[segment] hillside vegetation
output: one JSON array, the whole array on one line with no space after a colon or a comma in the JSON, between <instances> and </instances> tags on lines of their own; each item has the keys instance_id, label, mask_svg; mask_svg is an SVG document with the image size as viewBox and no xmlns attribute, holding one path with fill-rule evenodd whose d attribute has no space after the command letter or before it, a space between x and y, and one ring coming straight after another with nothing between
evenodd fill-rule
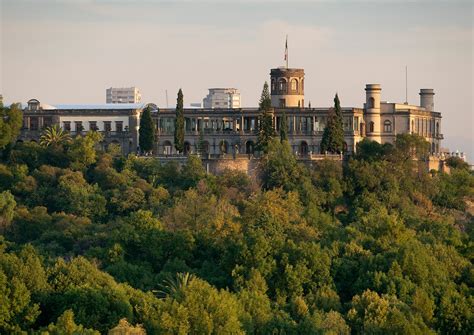
<instances>
[{"instance_id":1,"label":"hillside vegetation","mask_svg":"<svg viewBox=\"0 0 474 335\"><path fill-rule=\"evenodd\" d=\"M400 136L394 146L362 141L357 154L343 166L340 162L322 161L310 168L297 164L287 142L271 140L261 163L261 182L257 183L242 173L229 171L220 176L206 175L198 157L191 156L182 168L173 163L162 165L154 159L123 157L113 145L104 153L94 149L101 137L90 132L86 137L43 138L42 144L22 143L5 147L0 165L0 333L69 334L89 334L106 333L124 318L132 325L140 324L150 334L472 334L474 330L473 220L466 206L474 200L474 175L462 164L452 164L451 174L426 171L422 162L411 158L424 155L424 142L415 136Z\"/></svg>"}]
</instances>

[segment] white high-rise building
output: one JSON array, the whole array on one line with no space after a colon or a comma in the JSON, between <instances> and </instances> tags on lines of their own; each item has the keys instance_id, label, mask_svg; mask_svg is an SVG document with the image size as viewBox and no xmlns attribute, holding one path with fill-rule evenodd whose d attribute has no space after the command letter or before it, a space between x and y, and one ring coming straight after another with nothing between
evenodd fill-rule
<instances>
[{"instance_id":1,"label":"white high-rise building","mask_svg":"<svg viewBox=\"0 0 474 335\"><path fill-rule=\"evenodd\" d=\"M141 94L138 88L134 87L119 88L115 88L111 87L106 90L106 104L113 103L111 104L118 103L141 103Z\"/></svg>"},{"instance_id":2,"label":"white high-rise building","mask_svg":"<svg viewBox=\"0 0 474 335\"><path fill-rule=\"evenodd\" d=\"M210 88L209 93L203 100L203 108L240 108L241 104L240 93L238 89L232 88Z\"/></svg>"}]
</instances>

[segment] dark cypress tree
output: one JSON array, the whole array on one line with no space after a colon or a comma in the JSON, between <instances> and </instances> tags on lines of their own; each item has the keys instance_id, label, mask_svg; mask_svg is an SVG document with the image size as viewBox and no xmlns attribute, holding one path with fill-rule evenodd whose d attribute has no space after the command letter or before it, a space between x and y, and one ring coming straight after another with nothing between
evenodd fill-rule
<instances>
[{"instance_id":1,"label":"dark cypress tree","mask_svg":"<svg viewBox=\"0 0 474 335\"><path fill-rule=\"evenodd\" d=\"M337 93L334 99L334 107L329 111L327 123L323 133L321 144L321 152L338 153L342 153L344 145L344 133L343 126L342 111L340 106L340 102Z\"/></svg>"},{"instance_id":2,"label":"dark cypress tree","mask_svg":"<svg viewBox=\"0 0 474 335\"><path fill-rule=\"evenodd\" d=\"M177 151L182 153L184 150L184 141L185 125L183 105L183 94L181 89L179 89L177 97L176 113L175 126L174 137L174 141L175 147Z\"/></svg>"},{"instance_id":3,"label":"dark cypress tree","mask_svg":"<svg viewBox=\"0 0 474 335\"><path fill-rule=\"evenodd\" d=\"M268 148L268 144L271 138L275 136L275 131L273 125L272 108L271 103L271 99L267 82L265 82L263 88L261 96L259 103L259 108L261 112L257 144L257 150L261 151L266 153Z\"/></svg>"},{"instance_id":4,"label":"dark cypress tree","mask_svg":"<svg viewBox=\"0 0 474 335\"><path fill-rule=\"evenodd\" d=\"M153 146L155 133L155 129L151 115L151 111L149 107L146 107L144 110L140 120L139 139L139 147L142 152L150 152L153 150Z\"/></svg>"},{"instance_id":5,"label":"dark cypress tree","mask_svg":"<svg viewBox=\"0 0 474 335\"><path fill-rule=\"evenodd\" d=\"M288 125L286 113L283 111L280 121L280 126L279 124L280 130L280 141L282 142L288 140L287 133L288 129Z\"/></svg>"}]
</instances>

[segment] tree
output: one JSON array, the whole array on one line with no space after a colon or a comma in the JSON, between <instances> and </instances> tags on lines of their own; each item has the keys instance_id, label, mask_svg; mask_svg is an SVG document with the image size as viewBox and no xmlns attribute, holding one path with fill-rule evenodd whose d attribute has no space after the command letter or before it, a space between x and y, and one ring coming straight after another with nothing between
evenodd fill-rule
<instances>
[{"instance_id":1,"label":"tree","mask_svg":"<svg viewBox=\"0 0 474 335\"><path fill-rule=\"evenodd\" d=\"M22 125L22 114L20 104L12 104L9 108L2 105L0 105L0 149L5 148L9 143L13 142L19 133Z\"/></svg>"},{"instance_id":2,"label":"tree","mask_svg":"<svg viewBox=\"0 0 474 335\"><path fill-rule=\"evenodd\" d=\"M140 150L146 153L153 151L153 146L155 133L155 129L151 115L150 107L149 106L145 108L140 120L139 138L139 142Z\"/></svg>"},{"instance_id":3,"label":"tree","mask_svg":"<svg viewBox=\"0 0 474 335\"><path fill-rule=\"evenodd\" d=\"M77 136L72 143L68 151L68 155L72 163L72 167L75 169L83 169L87 167L96 162L97 157L96 146L101 140L102 142L103 136L99 133L94 131L90 131L83 137L81 136Z\"/></svg>"},{"instance_id":4,"label":"tree","mask_svg":"<svg viewBox=\"0 0 474 335\"><path fill-rule=\"evenodd\" d=\"M4 233L7 227L8 227L12 220L14 215L14 210L16 206L16 203L13 196L10 192L11 191L5 191L1 193L0 194L0 230L3 234Z\"/></svg>"},{"instance_id":5,"label":"tree","mask_svg":"<svg viewBox=\"0 0 474 335\"><path fill-rule=\"evenodd\" d=\"M271 112L272 108L271 104L271 100L267 81L264 84L259 103L259 110L261 111L259 128L257 144L257 149L262 152L267 153L268 149L268 145L270 141L275 135L275 131L273 125L273 116Z\"/></svg>"},{"instance_id":6,"label":"tree","mask_svg":"<svg viewBox=\"0 0 474 335\"><path fill-rule=\"evenodd\" d=\"M47 147L50 146L58 146L71 141L71 138L69 133L65 131L57 125L53 125L53 126L46 128L40 138L40 144Z\"/></svg>"},{"instance_id":7,"label":"tree","mask_svg":"<svg viewBox=\"0 0 474 335\"><path fill-rule=\"evenodd\" d=\"M457 169L462 169L469 170L469 164L463 160L459 157L457 157L453 156L446 159L446 163L450 168Z\"/></svg>"},{"instance_id":8,"label":"tree","mask_svg":"<svg viewBox=\"0 0 474 335\"><path fill-rule=\"evenodd\" d=\"M280 121L280 141L283 142L288 140L288 138L287 134L288 128L287 117L285 111L283 111Z\"/></svg>"},{"instance_id":9,"label":"tree","mask_svg":"<svg viewBox=\"0 0 474 335\"><path fill-rule=\"evenodd\" d=\"M185 125L183 105L183 94L181 89L179 89L177 97L176 114L175 126L174 137L174 141L175 147L178 152L184 152L184 141Z\"/></svg>"},{"instance_id":10,"label":"tree","mask_svg":"<svg viewBox=\"0 0 474 335\"><path fill-rule=\"evenodd\" d=\"M342 113L339 99L336 93L334 100L334 108L329 110L328 118L326 126L324 130L322 139L321 144L321 152L339 153L343 153L344 143L344 135Z\"/></svg>"},{"instance_id":11,"label":"tree","mask_svg":"<svg viewBox=\"0 0 474 335\"><path fill-rule=\"evenodd\" d=\"M74 320L74 313L71 309L67 309L62 315L58 317L56 324L51 324L48 326L46 334L51 335L99 335L100 333L92 329L85 328L81 325L77 325Z\"/></svg>"}]
</instances>

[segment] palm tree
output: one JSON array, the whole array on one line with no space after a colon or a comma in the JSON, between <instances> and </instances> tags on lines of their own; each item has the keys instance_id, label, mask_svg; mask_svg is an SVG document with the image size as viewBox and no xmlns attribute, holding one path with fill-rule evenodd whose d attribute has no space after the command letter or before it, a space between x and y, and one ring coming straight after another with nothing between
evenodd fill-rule
<instances>
[{"instance_id":1,"label":"palm tree","mask_svg":"<svg viewBox=\"0 0 474 335\"><path fill-rule=\"evenodd\" d=\"M46 128L40 138L40 144L44 146L54 146L70 142L71 138L70 134L66 131L65 131L57 125L53 125L53 126Z\"/></svg>"},{"instance_id":2,"label":"palm tree","mask_svg":"<svg viewBox=\"0 0 474 335\"><path fill-rule=\"evenodd\" d=\"M183 290L197 277L194 275L187 272L183 273L177 273L175 277L170 276L163 280L163 284L160 285L161 289L155 291L158 296L162 298L169 296L175 299L180 300L183 296Z\"/></svg>"}]
</instances>

